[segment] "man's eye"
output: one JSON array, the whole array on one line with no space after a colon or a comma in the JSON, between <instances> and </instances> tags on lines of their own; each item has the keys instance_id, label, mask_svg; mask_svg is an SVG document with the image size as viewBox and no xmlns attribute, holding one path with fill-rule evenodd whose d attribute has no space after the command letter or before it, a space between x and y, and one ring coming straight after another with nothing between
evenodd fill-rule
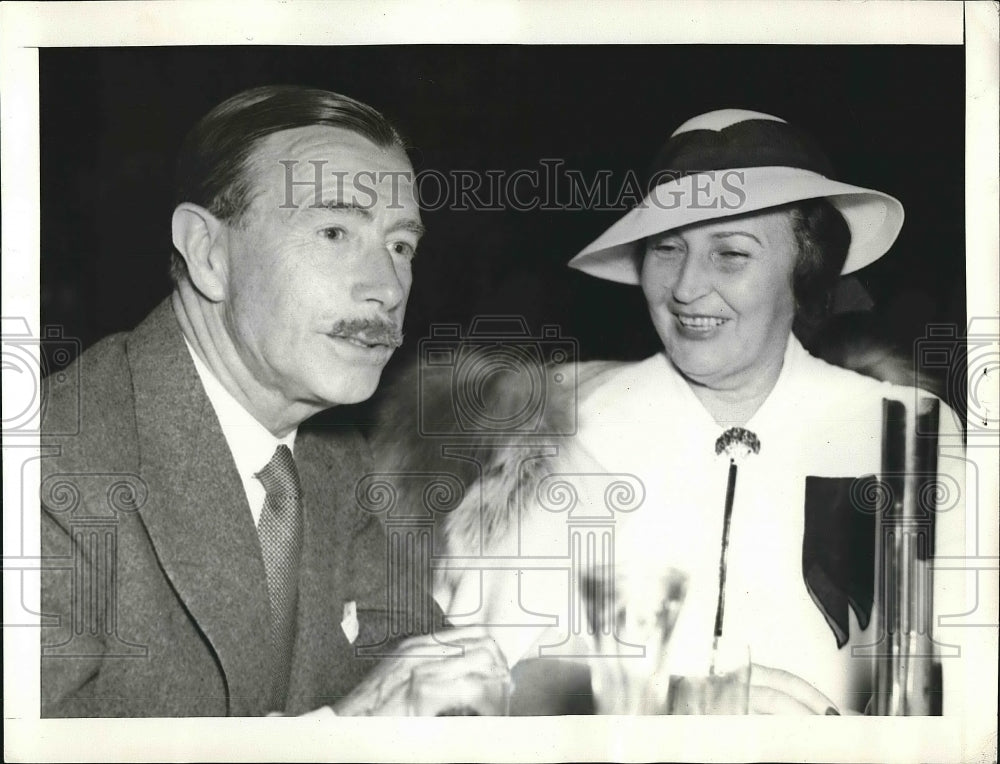
<instances>
[{"instance_id":1,"label":"man's eye","mask_svg":"<svg viewBox=\"0 0 1000 764\"><path fill-rule=\"evenodd\" d=\"M412 258L415 254L416 250L414 246L407 242L397 241L390 244L390 249L393 254L408 258Z\"/></svg>"},{"instance_id":2,"label":"man's eye","mask_svg":"<svg viewBox=\"0 0 1000 764\"><path fill-rule=\"evenodd\" d=\"M344 228L332 226L330 227L323 228L320 233L325 238L332 241L336 241L343 240L346 236L346 232Z\"/></svg>"},{"instance_id":3,"label":"man's eye","mask_svg":"<svg viewBox=\"0 0 1000 764\"><path fill-rule=\"evenodd\" d=\"M750 256L747 253L739 251L733 250L726 250L718 253L719 256L725 259L732 260L746 258Z\"/></svg>"}]
</instances>

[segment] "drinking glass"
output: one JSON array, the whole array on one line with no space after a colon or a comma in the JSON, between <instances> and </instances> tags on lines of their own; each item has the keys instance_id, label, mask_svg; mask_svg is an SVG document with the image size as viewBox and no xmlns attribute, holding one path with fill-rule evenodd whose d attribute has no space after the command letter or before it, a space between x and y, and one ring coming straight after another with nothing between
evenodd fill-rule
<instances>
[{"instance_id":1,"label":"drinking glass","mask_svg":"<svg viewBox=\"0 0 1000 764\"><path fill-rule=\"evenodd\" d=\"M600 566L586 572L581 580L581 593L587 622L586 634L591 644L589 661L595 706L598 714L642 714L661 713L668 686L663 671L669 641L686 593L687 576L676 568L620 566Z\"/></svg>"},{"instance_id":2,"label":"drinking glass","mask_svg":"<svg viewBox=\"0 0 1000 764\"><path fill-rule=\"evenodd\" d=\"M665 713L681 715L744 715L749 713L749 703L752 668L749 647L744 644L720 643L713 651L711 664L704 675L670 676Z\"/></svg>"}]
</instances>

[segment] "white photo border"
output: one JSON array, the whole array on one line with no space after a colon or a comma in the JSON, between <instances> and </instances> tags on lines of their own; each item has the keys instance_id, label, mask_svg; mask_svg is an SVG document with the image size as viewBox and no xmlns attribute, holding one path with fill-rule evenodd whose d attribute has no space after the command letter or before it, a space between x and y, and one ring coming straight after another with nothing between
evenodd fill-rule
<instances>
[{"instance_id":1,"label":"white photo border","mask_svg":"<svg viewBox=\"0 0 1000 764\"><path fill-rule=\"evenodd\" d=\"M644 2L532 3L504 0L465 5L452 2L322 2L306 0L251 2L169 2L73 3L4 3L0 8L0 139L2 143L2 316L26 316L33 332L39 325L39 224L38 49L51 46L248 45L326 45L428 43L511 43L748 44L757 43L966 45L966 239L968 316L998 316L998 230L998 29L996 3L898 2ZM5 755L12 760L117 761L192 760L259 761L308 760L510 761L631 760L996 761L997 633L986 627L969 665L968 718L773 718L589 717L497 719L313 719L39 720L38 631L29 627L4 629ZM10 559L38 557L37 507L26 506L24 520L17 512L4 511L4 608L21 601L21 575L7 575ZM23 486L38 484L37 463L4 457L4 507L20 507ZM987 483L979 506L997 508L997 447L969 450ZM992 572L979 576L979 595L996 623L997 576ZM979 555L998 558L997 523L983 524L991 536L979 539ZM21 440L17 446L37 451L38 444ZM4 388L4 400L24 392Z\"/></svg>"}]
</instances>

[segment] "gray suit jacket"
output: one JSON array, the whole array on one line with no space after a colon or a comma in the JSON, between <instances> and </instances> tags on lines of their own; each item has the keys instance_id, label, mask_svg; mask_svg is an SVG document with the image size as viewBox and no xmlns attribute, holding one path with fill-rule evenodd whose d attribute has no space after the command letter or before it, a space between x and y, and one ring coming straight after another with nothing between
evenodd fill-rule
<instances>
[{"instance_id":1,"label":"gray suit jacket","mask_svg":"<svg viewBox=\"0 0 1000 764\"><path fill-rule=\"evenodd\" d=\"M42 500L42 614L41 703L43 716L173 716L258 715L265 712L269 607L265 574L256 530L229 448L186 348L168 300L131 333L110 336L83 354L61 381L51 379L43 426ZM355 483L371 469L368 447L358 432L341 426L318 432L302 427L294 449L304 494L304 530L297 633L286 711L297 714L334 702L353 688L376 660L356 655L358 645L390 645L406 623L408 633L426 632L437 613L419 579L408 607L387 596L387 545L380 519L357 506ZM360 634L352 646L341 625L346 602L357 604Z\"/></svg>"}]
</instances>

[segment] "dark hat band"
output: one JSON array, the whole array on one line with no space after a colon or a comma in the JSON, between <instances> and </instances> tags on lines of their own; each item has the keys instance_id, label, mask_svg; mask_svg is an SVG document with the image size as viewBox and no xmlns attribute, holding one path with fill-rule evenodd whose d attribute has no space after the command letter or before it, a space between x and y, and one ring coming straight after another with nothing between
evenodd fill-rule
<instances>
[{"instance_id":1,"label":"dark hat band","mask_svg":"<svg viewBox=\"0 0 1000 764\"><path fill-rule=\"evenodd\" d=\"M696 129L677 134L665 144L649 167L646 179L657 185L670 179L683 177L694 173L739 168L774 166L792 167L817 173L829 178L833 176L832 166L818 144L809 135L787 123L771 120L747 119L719 130Z\"/></svg>"}]
</instances>

